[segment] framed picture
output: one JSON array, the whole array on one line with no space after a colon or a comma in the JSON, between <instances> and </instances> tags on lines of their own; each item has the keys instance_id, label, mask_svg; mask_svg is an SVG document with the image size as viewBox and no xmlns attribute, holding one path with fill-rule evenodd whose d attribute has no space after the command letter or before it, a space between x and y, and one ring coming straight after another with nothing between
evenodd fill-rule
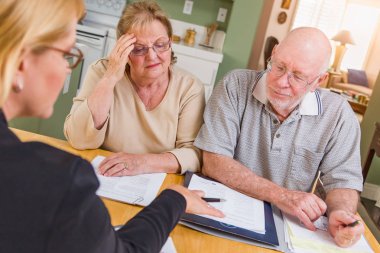
<instances>
[{"instance_id":1,"label":"framed picture","mask_svg":"<svg viewBox=\"0 0 380 253\"><path fill-rule=\"evenodd\" d=\"M282 0L281 8L285 9L289 9L291 2L291 0Z\"/></svg>"}]
</instances>

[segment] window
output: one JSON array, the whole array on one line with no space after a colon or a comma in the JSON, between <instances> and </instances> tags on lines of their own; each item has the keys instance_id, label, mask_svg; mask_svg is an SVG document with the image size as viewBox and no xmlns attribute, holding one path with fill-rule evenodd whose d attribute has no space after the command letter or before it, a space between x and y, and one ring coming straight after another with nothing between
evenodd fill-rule
<instances>
[{"instance_id":1,"label":"window","mask_svg":"<svg viewBox=\"0 0 380 253\"><path fill-rule=\"evenodd\" d=\"M299 0L295 14L292 29L301 26L310 26L320 28L330 39L341 30L345 29L350 31L355 42L355 45L347 45L348 50L344 56L341 68L345 69L349 68L364 69L369 49L374 35L378 28L378 22L380 15L380 9L373 6L369 6L370 1L363 2L352 0ZM334 50L336 42L331 41Z\"/></svg>"},{"instance_id":2,"label":"window","mask_svg":"<svg viewBox=\"0 0 380 253\"><path fill-rule=\"evenodd\" d=\"M372 38L377 29L378 22L380 11L380 9L354 3L348 3L345 13L341 28L345 29L350 31L355 41L355 45L348 45L348 49L343 59L342 64L342 68L347 69L345 68L363 69L364 65L365 65Z\"/></svg>"},{"instance_id":3,"label":"window","mask_svg":"<svg viewBox=\"0 0 380 253\"><path fill-rule=\"evenodd\" d=\"M334 36L340 29L340 25L345 9L346 4L346 0L299 0L298 3L292 27L292 29L297 27L306 26L316 27L320 29L330 38Z\"/></svg>"}]
</instances>

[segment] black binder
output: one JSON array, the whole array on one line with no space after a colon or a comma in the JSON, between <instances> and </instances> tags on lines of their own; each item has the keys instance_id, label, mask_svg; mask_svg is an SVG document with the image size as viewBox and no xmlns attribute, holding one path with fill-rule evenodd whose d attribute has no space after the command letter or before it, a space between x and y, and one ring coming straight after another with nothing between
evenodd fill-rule
<instances>
[{"instance_id":1,"label":"black binder","mask_svg":"<svg viewBox=\"0 0 380 253\"><path fill-rule=\"evenodd\" d=\"M276 247L279 246L279 240L278 240L276 228L273 216L272 206L268 202L264 202L265 224L265 234L258 233L245 229L229 225L215 220L192 214L184 214L181 219L181 224L186 225L190 227L195 229L199 226L200 230L207 233L208 230L216 230L217 233L210 233L213 234L217 234L221 236L224 234L234 236L240 237L243 239L253 240ZM187 188L194 173L187 172L185 178L185 185ZM201 175L197 175L206 179L213 180Z\"/></svg>"}]
</instances>

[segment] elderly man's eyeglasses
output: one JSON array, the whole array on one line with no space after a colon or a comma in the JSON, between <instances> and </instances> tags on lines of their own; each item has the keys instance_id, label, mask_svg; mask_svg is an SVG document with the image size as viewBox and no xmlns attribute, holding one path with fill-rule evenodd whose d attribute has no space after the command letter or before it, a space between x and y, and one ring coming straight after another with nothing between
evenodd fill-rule
<instances>
[{"instance_id":1,"label":"elderly man's eyeglasses","mask_svg":"<svg viewBox=\"0 0 380 253\"><path fill-rule=\"evenodd\" d=\"M79 48L75 47L74 47L69 51L68 51L54 47L48 46L44 48L57 51L62 53L64 58L66 59L68 63L68 67L71 69L74 69L80 63L83 58L83 54L81 50Z\"/></svg>"},{"instance_id":2,"label":"elderly man's eyeglasses","mask_svg":"<svg viewBox=\"0 0 380 253\"><path fill-rule=\"evenodd\" d=\"M311 81L309 82L305 80L306 78L298 74L292 73L294 72L289 72L286 66L284 65L278 64L272 60L268 61L267 70L268 71L272 73L277 77L280 77L287 73L287 77L289 84L295 87L299 88L303 88L310 85L316 81L320 76L321 75L319 75Z\"/></svg>"},{"instance_id":3,"label":"elderly man's eyeglasses","mask_svg":"<svg viewBox=\"0 0 380 253\"><path fill-rule=\"evenodd\" d=\"M171 46L171 42L170 40L163 42L156 42L150 47L149 47L145 45L135 43L134 48L131 52L132 55L139 56L143 56L147 54L150 48L151 48L157 53L159 53L167 51Z\"/></svg>"}]
</instances>

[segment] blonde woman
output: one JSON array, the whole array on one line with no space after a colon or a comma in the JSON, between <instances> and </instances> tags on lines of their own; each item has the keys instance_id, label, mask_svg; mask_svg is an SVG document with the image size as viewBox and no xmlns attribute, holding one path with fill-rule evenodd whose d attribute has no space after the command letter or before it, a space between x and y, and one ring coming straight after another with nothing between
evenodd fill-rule
<instances>
[{"instance_id":1,"label":"blonde woman","mask_svg":"<svg viewBox=\"0 0 380 253\"><path fill-rule=\"evenodd\" d=\"M66 138L73 147L79 149L88 149L101 148L119 153L109 157L100 165L100 172L107 176L120 176L159 172L174 173L184 173L188 171L198 171L200 167L200 151L192 144L202 124L202 117L205 104L204 89L199 80L190 74L173 66L174 59L171 44L172 28L169 20L158 4L152 1L137 1L129 4L124 11L118 25L117 30L119 38L115 47L108 58L97 61L89 69L83 86L65 122L64 130Z\"/></svg>"},{"instance_id":2,"label":"blonde woman","mask_svg":"<svg viewBox=\"0 0 380 253\"><path fill-rule=\"evenodd\" d=\"M93 168L87 161L44 144L36 142L23 143L7 128L7 120L22 116L32 116L47 118L52 114L54 102L63 85L66 76L82 58L82 54L75 46L75 26L84 11L84 3L79 0L30 0L26 1L2 0L0 7L0 147L0 197L1 201L0 214L0 251L9 253L38 252L158 252L183 212L200 213L223 216L218 210L209 207L199 196L199 192L191 192L179 185L163 191L153 203L144 209L117 232L113 231L108 213L102 202L95 194L98 184Z\"/></svg>"}]
</instances>

